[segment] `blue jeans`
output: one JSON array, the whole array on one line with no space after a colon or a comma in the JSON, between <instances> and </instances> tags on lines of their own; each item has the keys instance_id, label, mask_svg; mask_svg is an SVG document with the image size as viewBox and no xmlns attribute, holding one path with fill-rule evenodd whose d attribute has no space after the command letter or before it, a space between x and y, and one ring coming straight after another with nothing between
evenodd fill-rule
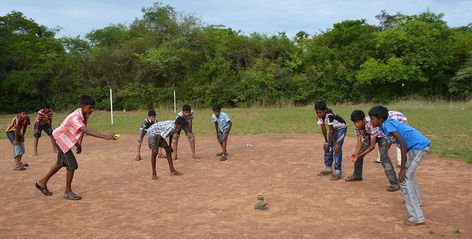
<instances>
[{"instance_id":1,"label":"blue jeans","mask_svg":"<svg viewBox=\"0 0 472 239\"><path fill-rule=\"evenodd\" d=\"M409 220L413 222L425 222L425 217L421 208L421 198L419 192L418 185L417 185L415 172L417 168L423 159L426 154L428 153L429 147L424 148L426 149L420 150L410 150L408 153L408 159L406 163L406 179L400 183L401 190L404 198L406 207L408 212L410 216Z\"/></svg>"},{"instance_id":2,"label":"blue jeans","mask_svg":"<svg viewBox=\"0 0 472 239\"><path fill-rule=\"evenodd\" d=\"M341 175L342 173L342 148L344 140L347 130L347 128L342 128L340 129L335 129L333 133L334 133L336 142L333 142L331 133L328 134L328 146L329 146L327 150L326 149L324 155L325 157L325 161L326 171L332 171L333 161L334 161L335 176L336 175ZM334 143L338 144L339 150L337 153L334 153L333 146Z\"/></svg>"}]
</instances>

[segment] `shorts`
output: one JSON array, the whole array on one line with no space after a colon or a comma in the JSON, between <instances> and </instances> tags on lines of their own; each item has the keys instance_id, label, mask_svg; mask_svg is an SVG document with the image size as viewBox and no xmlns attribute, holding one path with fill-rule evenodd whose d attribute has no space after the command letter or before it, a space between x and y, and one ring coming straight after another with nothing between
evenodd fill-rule
<instances>
[{"instance_id":1,"label":"shorts","mask_svg":"<svg viewBox=\"0 0 472 239\"><path fill-rule=\"evenodd\" d=\"M73 171L77 169L78 169L78 164L76 159L71 149L65 153L64 153L60 147L56 145L56 146L58 150L57 161L57 165L62 167L66 167L67 171Z\"/></svg>"},{"instance_id":2,"label":"shorts","mask_svg":"<svg viewBox=\"0 0 472 239\"><path fill-rule=\"evenodd\" d=\"M12 152L12 153L14 157L21 156L25 153L25 149L24 142L18 142L17 145L13 145ZM13 143L15 139L15 133L13 132L6 132L7 138L11 141L9 142Z\"/></svg>"},{"instance_id":3,"label":"shorts","mask_svg":"<svg viewBox=\"0 0 472 239\"><path fill-rule=\"evenodd\" d=\"M52 129L50 125L51 124L43 124L35 123L34 126L34 137L37 138L41 137L41 131L44 131L49 136L53 135L52 134Z\"/></svg>"},{"instance_id":4,"label":"shorts","mask_svg":"<svg viewBox=\"0 0 472 239\"><path fill-rule=\"evenodd\" d=\"M190 128L188 124L184 126L183 126L182 130L184 131L187 136L188 136L189 132L190 132ZM172 142L173 142L177 143L179 140L181 131L180 131L173 137ZM195 139L195 135L194 137L193 133L191 137L188 137L189 142L193 142Z\"/></svg>"},{"instance_id":5,"label":"shorts","mask_svg":"<svg viewBox=\"0 0 472 239\"><path fill-rule=\"evenodd\" d=\"M228 134L226 129L225 131L218 131L217 139L220 144L227 141L227 139L229 135L229 132Z\"/></svg>"},{"instance_id":6,"label":"shorts","mask_svg":"<svg viewBox=\"0 0 472 239\"><path fill-rule=\"evenodd\" d=\"M170 147L166 141L164 137L163 139L162 136L158 135L157 136L151 135L149 135L148 138L149 148L153 151L157 150L158 147L161 147L165 149L170 149Z\"/></svg>"}]
</instances>

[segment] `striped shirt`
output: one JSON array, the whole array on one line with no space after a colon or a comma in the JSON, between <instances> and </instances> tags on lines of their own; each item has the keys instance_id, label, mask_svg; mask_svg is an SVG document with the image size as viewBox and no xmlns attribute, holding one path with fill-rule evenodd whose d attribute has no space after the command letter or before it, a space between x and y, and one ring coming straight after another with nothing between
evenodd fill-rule
<instances>
[{"instance_id":1,"label":"striped shirt","mask_svg":"<svg viewBox=\"0 0 472 239\"><path fill-rule=\"evenodd\" d=\"M20 130L28 125L30 125L30 118L28 117L24 119L21 119L20 115L16 115L12 120L9 126L7 127L6 132L13 132L17 129Z\"/></svg>"},{"instance_id":2,"label":"striped shirt","mask_svg":"<svg viewBox=\"0 0 472 239\"><path fill-rule=\"evenodd\" d=\"M373 127L370 120L370 117L366 117L365 120L365 127L364 129L360 129L356 128L356 135L358 136L368 134L372 137L374 137L381 138L386 136L382 133L382 132L379 127ZM395 111L390 111L388 112L389 114L388 119L393 119L402 123L406 124L407 122L407 117L403 114L401 112Z\"/></svg>"},{"instance_id":3,"label":"striped shirt","mask_svg":"<svg viewBox=\"0 0 472 239\"><path fill-rule=\"evenodd\" d=\"M332 112L327 112L324 118L321 118L317 116L317 124L320 125L329 125L333 126L334 129L339 129L348 127L347 126L345 120L341 117Z\"/></svg>"},{"instance_id":4,"label":"striped shirt","mask_svg":"<svg viewBox=\"0 0 472 239\"><path fill-rule=\"evenodd\" d=\"M52 118L52 117L54 113L52 109L42 109L38 111L35 119L35 123L44 124L48 124L51 122Z\"/></svg>"},{"instance_id":5,"label":"striped shirt","mask_svg":"<svg viewBox=\"0 0 472 239\"><path fill-rule=\"evenodd\" d=\"M147 133L149 135L155 136L159 135L163 138L165 138L169 135L173 134L177 132L177 130L175 126L175 121L173 120L166 120L168 121L164 121L158 122L152 125L148 128Z\"/></svg>"},{"instance_id":6,"label":"striped shirt","mask_svg":"<svg viewBox=\"0 0 472 239\"><path fill-rule=\"evenodd\" d=\"M154 121L152 121L148 118L146 118L141 125L140 130L144 129L146 130L151 126L156 123L157 123L157 119Z\"/></svg>"},{"instance_id":7,"label":"striped shirt","mask_svg":"<svg viewBox=\"0 0 472 239\"><path fill-rule=\"evenodd\" d=\"M78 143L81 137L83 136L84 132L79 129L85 127L88 119L85 118L80 107L73 112L67 116L58 128L53 131L53 136L55 139L57 144L63 152L68 152L74 145Z\"/></svg>"},{"instance_id":8,"label":"striped shirt","mask_svg":"<svg viewBox=\"0 0 472 239\"><path fill-rule=\"evenodd\" d=\"M403 113L396 111L388 111L389 116L387 117L390 118L394 119L402 123L406 124L407 122L407 118Z\"/></svg>"}]
</instances>

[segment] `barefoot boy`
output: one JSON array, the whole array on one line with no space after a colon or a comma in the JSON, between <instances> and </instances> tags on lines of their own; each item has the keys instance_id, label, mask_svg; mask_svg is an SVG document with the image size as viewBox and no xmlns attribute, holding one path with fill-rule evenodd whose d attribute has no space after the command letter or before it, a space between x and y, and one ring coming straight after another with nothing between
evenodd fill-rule
<instances>
[{"instance_id":1,"label":"barefoot boy","mask_svg":"<svg viewBox=\"0 0 472 239\"><path fill-rule=\"evenodd\" d=\"M24 171L30 165L22 162L22 155L25 153L24 138L28 125L30 125L30 119L26 110L22 109L12 120L9 126L6 131L7 138L9 139L13 147L12 151L15 162L14 171Z\"/></svg>"},{"instance_id":2,"label":"barefoot boy","mask_svg":"<svg viewBox=\"0 0 472 239\"><path fill-rule=\"evenodd\" d=\"M149 112L148 110L148 116L143 122L140 128L140 131L138 136L137 145L138 143L137 150L137 155L135 159L137 161L143 160L142 159L140 153L142 143L143 139L146 134L147 129L154 124L157 123L157 115L155 111L154 110L150 110Z\"/></svg>"},{"instance_id":3,"label":"barefoot boy","mask_svg":"<svg viewBox=\"0 0 472 239\"><path fill-rule=\"evenodd\" d=\"M411 226L423 224L425 223L425 217L421 208L421 199L419 193L415 172L417 168L422 161L424 157L429 150L430 142L428 139L417 130L409 125L403 124L396 120L388 118L388 109L382 106L377 106L370 109L369 114L373 127L380 127L380 129L392 143L399 145L401 152L401 164L400 171L398 175L401 189L410 218L404 223Z\"/></svg>"},{"instance_id":4,"label":"barefoot boy","mask_svg":"<svg viewBox=\"0 0 472 239\"><path fill-rule=\"evenodd\" d=\"M331 109L327 108L326 103L322 101L315 103L315 112L317 116L317 124L321 126L321 130L323 134L325 142L323 146L324 152L324 157L326 169L320 172L318 176L325 176L333 174L333 160L334 162L334 168L335 172L332 176L331 180L335 181L342 178L342 148L344 140L347 130L347 126L345 120L340 116L335 114ZM329 130L329 134L327 134L327 125Z\"/></svg>"},{"instance_id":5,"label":"barefoot boy","mask_svg":"<svg viewBox=\"0 0 472 239\"><path fill-rule=\"evenodd\" d=\"M195 138L192 129L193 123L194 113L191 109L191 105L183 105L182 110L183 111L179 112L177 117L182 117L187 121L187 125L184 126L183 129L187 137L190 144L192 153L192 157L193 159L197 159L197 157L195 151ZM177 156L177 151L178 143L181 131L180 129L175 135L175 137L173 137L172 146L175 161L178 157Z\"/></svg>"},{"instance_id":6,"label":"barefoot boy","mask_svg":"<svg viewBox=\"0 0 472 239\"><path fill-rule=\"evenodd\" d=\"M351 156L351 160L355 162L353 175L347 177L346 182L358 181L362 180L363 158L375 148L375 144L378 142L382 165L383 166L390 185L386 190L392 192L400 189L399 182L396 175L391 161L388 155L388 141L378 127L373 127L370 118L365 116L364 112L360 110L354 110L351 115L351 120L354 122L356 129L357 142L355 152Z\"/></svg>"},{"instance_id":7,"label":"barefoot boy","mask_svg":"<svg viewBox=\"0 0 472 239\"><path fill-rule=\"evenodd\" d=\"M215 104L212 108L213 113L212 118L213 123L214 122L215 126L216 134L218 142L222 148L222 152L217 154L217 156L220 156L220 161L225 161L229 155L227 151L227 142L230 131L232 127L232 123L229 117L225 112L221 112L221 106L217 104Z\"/></svg>"},{"instance_id":8,"label":"barefoot boy","mask_svg":"<svg viewBox=\"0 0 472 239\"><path fill-rule=\"evenodd\" d=\"M51 144L54 152L57 153L57 152L53 136L52 135L52 117L54 113L49 103L48 102L44 102L41 109L37 113L34 124L34 138L35 136L34 145L34 155L38 155L37 150L39 139L41 136L41 131L43 131L48 135L51 140Z\"/></svg>"},{"instance_id":9,"label":"barefoot boy","mask_svg":"<svg viewBox=\"0 0 472 239\"><path fill-rule=\"evenodd\" d=\"M175 133L183 128L188 122L182 117L177 117L176 121L170 120L166 121L158 122L149 127L147 132L148 134L149 147L152 151L151 157L152 169L152 179L157 180L158 178L156 170L156 159L159 146L160 147L164 148L166 152L166 155L171 175L183 175L179 172L173 167L172 152L172 148L168 145L172 142L172 138ZM169 137L169 144L166 141L165 137Z\"/></svg>"},{"instance_id":10,"label":"barefoot boy","mask_svg":"<svg viewBox=\"0 0 472 239\"><path fill-rule=\"evenodd\" d=\"M80 107L66 117L59 127L53 131L53 136L58 149L57 161L45 176L35 184L35 187L46 196L54 194L48 190L47 185L50 178L59 171L62 167L66 167L67 171L66 176L66 186L63 198L70 200L81 200L80 196L72 191L71 186L75 170L78 168L78 164L71 147L76 146L76 153L80 154L82 150L82 146L81 146L84 134L108 140L116 140L115 134L105 134L94 131L86 127L89 118L94 110L95 100L89 96L82 96L80 99Z\"/></svg>"}]
</instances>

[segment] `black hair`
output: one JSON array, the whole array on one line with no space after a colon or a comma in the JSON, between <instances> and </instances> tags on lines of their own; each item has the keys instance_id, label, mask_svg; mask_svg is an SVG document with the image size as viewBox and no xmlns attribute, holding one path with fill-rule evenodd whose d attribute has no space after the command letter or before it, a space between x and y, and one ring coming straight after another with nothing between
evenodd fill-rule
<instances>
[{"instance_id":1,"label":"black hair","mask_svg":"<svg viewBox=\"0 0 472 239\"><path fill-rule=\"evenodd\" d=\"M50 103L47 101L45 101L42 103L42 107L45 108L50 109L51 107Z\"/></svg>"},{"instance_id":2,"label":"black hair","mask_svg":"<svg viewBox=\"0 0 472 239\"><path fill-rule=\"evenodd\" d=\"M221 106L218 104L214 104L212 107L212 109L213 111L218 110L218 111L221 110Z\"/></svg>"},{"instance_id":3,"label":"black hair","mask_svg":"<svg viewBox=\"0 0 472 239\"><path fill-rule=\"evenodd\" d=\"M351 114L351 121L355 122L361 120L363 120L365 117L365 113L361 110L354 110Z\"/></svg>"},{"instance_id":4,"label":"black hair","mask_svg":"<svg viewBox=\"0 0 472 239\"><path fill-rule=\"evenodd\" d=\"M149 110L148 112L148 116L156 116L157 115L155 110Z\"/></svg>"},{"instance_id":5,"label":"black hair","mask_svg":"<svg viewBox=\"0 0 472 239\"><path fill-rule=\"evenodd\" d=\"M80 105L90 105L95 106L96 103L94 99L90 96L84 95L86 96L81 96L80 101L79 100Z\"/></svg>"},{"instance_id":6,"label":"black hair","mask_svg":"<svg viewBox=\"0 0 472 239\"><path fill-rule=\"evenodd\" d=\"M317 102L316 102L314 106L315 110L326 110L327 108L327 106L325 102L323 101L319 101Z\"/></svg>"},{"instance_id":7,"label":"black hair","mask_svg":"<svg viewBox=\"0 0 472 239\"><path fill-rule=\"evenodd\" d=\"M187 104L186 104L182 106L182 111L189 111L190 113L191 109L191 106Z\"/></svg>"},{"instance_id":8,"label":"black hair","mask_svg":"<svg viewBox=\"0 0 472 239\"><path fill-rule=\"evenodd\" d=\"M176 118L175 123L176 125L180 125L184 126L188 124L186 119L184 117L180 116Z\"/></svg>"},{"instance_id":9,"label":"black hair","mask_svg":"<svg viewBox=\"0 0 472 239\"><path fill-rule=\"evenodd\" d=\"M386 107L379 105L378 106L374 106L374 107L370 109L368 113L370 117L373 117L385 120L388 118L388 109Z\"/></svg>"}]
</instances>

